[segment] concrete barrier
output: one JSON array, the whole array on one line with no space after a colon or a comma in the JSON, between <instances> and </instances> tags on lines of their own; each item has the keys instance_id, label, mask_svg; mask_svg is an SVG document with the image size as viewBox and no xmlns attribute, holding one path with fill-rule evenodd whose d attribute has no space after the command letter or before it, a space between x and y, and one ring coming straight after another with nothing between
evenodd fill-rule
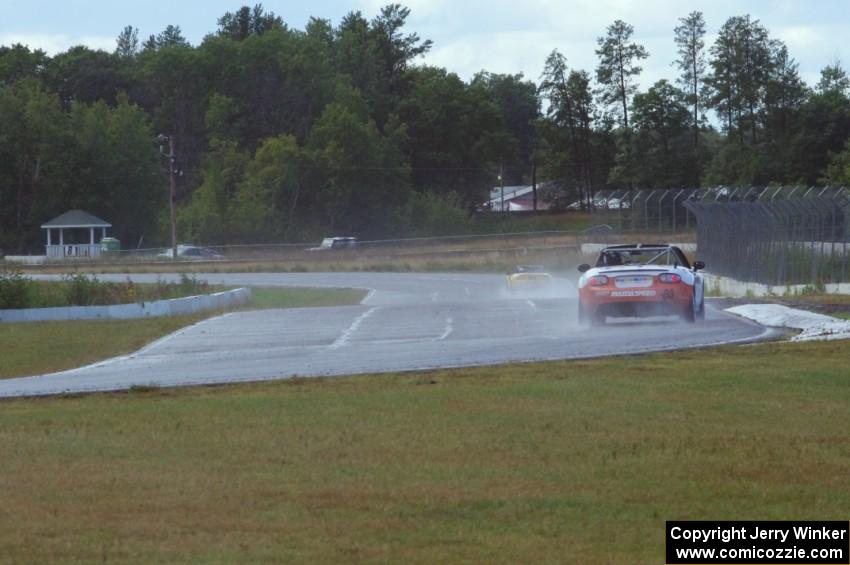
<instances>
[{"instance_id":1,"label":"concrete barrier","mask_svg":"<svg viewBox=\"0 0 850 565\"><path fill-rule=\"evenodd\" d=\"M705 285L706 293L732 297L792 296L810 292L812 288L810 285L766 285L758 283L741 281L727 277L705 273ZM829 283L824 286L824 292L828 294L850 294L850 283Z\"/></svg>"},{"instance_id":2,"label":"concrete barrier","mask_svg":"<svg viewBox=\"0 0 850 565\"><path fill-rule=\"evenodd\" d=\"M250 301L252 294L250 288L240 288L212 294L140 303L100 306L79 306L44 308L0 310L0 322L27 322L73 320L128 319L191 314L207 310L227 308L244 304Z\"/></svg>"},{"instance_id":3,"label":"concrete barrier","mask_svg":"<svg viewBox=\"0 0 850 565\"><path fill-rule=\"evenodd\" d=\"M45 264L47 259L45 255L37 256L16 256L6 255L3 259L8 262L29 265L38 265Z\"/></svg>"}]
</instances>

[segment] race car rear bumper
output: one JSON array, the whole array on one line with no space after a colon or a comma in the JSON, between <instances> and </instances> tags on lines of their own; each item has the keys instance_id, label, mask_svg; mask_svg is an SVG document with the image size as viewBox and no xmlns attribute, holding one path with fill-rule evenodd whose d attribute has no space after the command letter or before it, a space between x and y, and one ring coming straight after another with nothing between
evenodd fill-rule
<instances>
[{"instance_id":1,"label":"race car rear bumper","mask_svg":"<svg viewBox=\"0 0 850 565\"><path fill-rule=\"evenodd\" d=\"M681 313L692 305L693 286L681 284L655 284L650 287L632 288L583 287L579 292L580 306L588 316L632 317L661 315L676 315Z\"/></svg>"}]
</instances>

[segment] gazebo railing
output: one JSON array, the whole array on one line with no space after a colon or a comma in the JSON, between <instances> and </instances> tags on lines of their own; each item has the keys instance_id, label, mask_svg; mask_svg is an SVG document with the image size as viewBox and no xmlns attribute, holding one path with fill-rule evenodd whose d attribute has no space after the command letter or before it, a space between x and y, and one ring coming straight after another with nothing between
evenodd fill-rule
<instances>
[{"instance_id":1,"label":"gazebo railing","mask_svg":"<svg viewBox=\"0 0 850 565\"><path fill-rule=\"evenodd\" d=\"M49 259L80 258L92 258L100 256L101 250L101 245L99 244L73 244L51 245L46 245L46 254Z\"/></svg>"}]
</instances>

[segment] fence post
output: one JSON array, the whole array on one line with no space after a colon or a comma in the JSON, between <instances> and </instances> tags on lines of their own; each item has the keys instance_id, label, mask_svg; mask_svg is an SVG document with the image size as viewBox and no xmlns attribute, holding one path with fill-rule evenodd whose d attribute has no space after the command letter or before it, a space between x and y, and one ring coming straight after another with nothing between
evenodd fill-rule
<instances>
[{"instance_id":1,"label":"fence post","mask_svg":"<svg viewBox=\"0 0 850 565\"><path fill-rule=\"evenodd\" d=\"M656 190L652 190L649 194L644 201L644 231L648 231L649 227L649 220L648 216L649 208L649 201L654 194L655 194Z\"/></svg>"},{"instance_id":2,"label":"fence post","mask_svg":"<svg viewBox=\"0 0 850 565\"><path fill-rule=\"evenodd\" d=\"M619 197L618 208L618 226L620 234L624 233L623 232L623 217L622 219L623 203L626 195L630 195L630 191L625 191L623 195Z\"/></svg>"},{"instance_id":3,"label":"fence post","mask_svg":"<svg viewBox=\"0 0 850 565\"><path fill-rule=\"evenodd\" d=\"M663 202L665 198L669 195L669 190L664 190L661 195L658 201L658 234L663 233L662 225L663 217Z\"/></svg>"},{"instance_id":4,"label":"fence post","mask_svg":"<svg viewBox=\"0 0 850 565\"><path fill-rule=\"evenodd\" d=\"M735 187L729 195L728 194L727 200L730 202L734 201L734 197L737 192L740 188L741 187Z\"/></svg>"},{"instance_id":5,"label":"fence post","mask_svg":"<svg viewBox=\"0 0 850 565\"><path fill-rule=\"evenodd\" d=\"M678 207L679 196L683 193L685 189L680 189L678 193L674 196L673 201L673 235L675 236L677 233L677 223Z\"/></svg>"}]
</instances>

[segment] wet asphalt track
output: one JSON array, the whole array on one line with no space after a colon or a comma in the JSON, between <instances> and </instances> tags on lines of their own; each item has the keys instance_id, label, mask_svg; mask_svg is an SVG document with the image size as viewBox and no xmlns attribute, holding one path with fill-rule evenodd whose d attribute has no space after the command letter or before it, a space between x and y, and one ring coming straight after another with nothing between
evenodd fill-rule
<instances>
[{"instance_id":1,"label":"wet asphalt track","mask_svg":"<svg viewBox=\"0 0 850 565\"><path fill-rule=\"evenodd\" d=\"M563 281L548 295L511 296L505 291L503 275L459 274L332 273L287 274L253 273L197 275L215 284L266 286L357 287L372 290L362 304L357 306L238 312L210 319L172 334L133 354L82 368L44 376L0 380L0 396L40 395L126 389L134 385L170 386L264 380L297 376L318 376L493 364L516 361L551 360L623 354L751 341L771 336L770 330L708 307L705 322L690 325L670 318L613 321L602 328L578 327L576 291L571 282ZM157 275L132 275L134 281L154 281ZM101 275L101 280L126 280L126 276Z\"/></svg>"}]
</instances>

